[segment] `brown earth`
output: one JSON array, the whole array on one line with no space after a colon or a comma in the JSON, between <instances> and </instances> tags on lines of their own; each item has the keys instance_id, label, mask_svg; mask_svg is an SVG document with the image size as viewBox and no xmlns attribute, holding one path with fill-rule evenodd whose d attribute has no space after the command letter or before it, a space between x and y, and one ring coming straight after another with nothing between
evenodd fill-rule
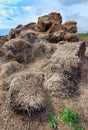
<instances>
[{"instance_id":1,"label":"brown earth","mask_svg":"<svg viewBox=\"0 0 88 130\"><path fill-rule=\"evenodd\" d=\"M68 21L62 25L62 18L60 14L55 12L48 15L43 16L39 18L37 23L30 23L24 26L23 25L19 25L14 29L10 31L4 42L2 40L1 45L0 52L0 130L54 130L48 126L48 119L50 113L54 113L57 118L61 112L65 109L69 108L75 110L78 114L78 119L82 124L85 130L88 130L88 48L85 43L82 39L81 41L77 33L76 21ZM71 130L68 126L59 119L57 123L57 130Z\"/></svg>"}]
</instances>

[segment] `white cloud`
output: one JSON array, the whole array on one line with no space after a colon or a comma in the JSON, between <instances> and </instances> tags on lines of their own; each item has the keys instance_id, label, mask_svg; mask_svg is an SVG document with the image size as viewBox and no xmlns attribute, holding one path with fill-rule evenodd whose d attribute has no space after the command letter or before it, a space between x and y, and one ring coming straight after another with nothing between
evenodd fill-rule
<instances>
[{"instance_id":1,"label":"white cloud","mask_svg":"<svg viewBox=\"0 0 88 130\"><path fill-rule=\"evenodd\" d=\"M31 0L26 2L25 0L4 0L0 0L0 28L13 28L19 24L26 24L30 22L34 22L37 21L38 17L49 13L52 12L60 12L62 16L63 20L63 22L65 22L69 20L76 20L78 23L78 31L81 32L86 32L88 27L88 13L87 15L88 9L88 4L87 0L81 1L83 0L78 0L76 3L76 0L73 1L75 2L71 2L71 0L61 0L63 1L57 0L51 0L53 1L47 0L32 0L33 3L31 5ZM3 3L13 4L17 3L21 2L22 1L22 5L20 4L20 6L16 4L17 5L11 6L6 5ZM23 2L25 2L25 6L23 3ZM70 3L69 5L67 4ZM29 1L29 5L28 3Z\"/></svg>"},{"instance_id":2,"label":"white cloud","mask_svg":"<svg viewBox=\"0 0 88 130\"><path fill-rule=\"evenodd\" d=\"M23 6L22 8L27 11L30 11L31 7L32 6Z\"/></svg>"},{"instance_id":3,"label":"white cloud","mask_svg":"<svg viewBox=\"0 0 88 130\"><path fill-rule=\"evenodd\" d=\"M88 28L88 13L87 15L88 9L88 2L84 3L81 3L70 6L69 7L65 6L64 11L65 17L66 15L66 20L76 20L77 21L78 31L79 32L87 32Z\"/></svg>"},{"instance_id":4,"label":"white cloud","mask_svg":"<svg viewBox=\"0 0 88 130\"><path fill-rule=\"evenodd\" d=\"M14 4L21 1L22 0L0 0L0 4Z\"/></svg>"}]
</instances>

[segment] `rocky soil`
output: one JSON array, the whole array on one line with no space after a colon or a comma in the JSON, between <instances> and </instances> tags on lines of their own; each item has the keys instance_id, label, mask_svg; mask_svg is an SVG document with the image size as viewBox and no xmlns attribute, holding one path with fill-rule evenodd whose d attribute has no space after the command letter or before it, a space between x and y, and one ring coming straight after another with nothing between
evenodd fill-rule
<instances>
[{"instance_id":1,"label":"rocky soil","mask_svg":"<svg viewBox=\"0 0 88 130\"><path fill-rule=\"evenodd\" d=\"M85 129L88 130L88 48L86 42L82 41L77 33L77 25L76 21L68 21L62 25L62 17L60 13L53 12L47 15L38 18L38 23L30 23L26 25L18 25L15 29L11 29L9 33L4 39L0 40L0 130L53 130L48 125L48 115L51 113L55 113L57 117L63 109L70 108L78 112L79 119ZM57 130L70 130L70 128L60 120L59 120L57 124Z\"/></svg>"}]
</instances>

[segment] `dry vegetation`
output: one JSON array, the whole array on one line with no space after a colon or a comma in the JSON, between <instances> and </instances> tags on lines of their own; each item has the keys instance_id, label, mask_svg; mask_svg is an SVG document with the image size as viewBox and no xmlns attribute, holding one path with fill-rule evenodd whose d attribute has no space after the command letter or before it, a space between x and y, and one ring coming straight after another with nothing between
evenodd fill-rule
<instances>
[{"instance_id":1,"label":"dry vegetation","mask_svg":"<svg viewBox=\"0 0 88 130\"><path fill-rule=\"evenodd\" d=\"M38 23L32 23L24 26L22 25L17 26L15 29L12 29L1 45L0 53L4 52L0 59L0 130L52 130L55 129L48 126L49 113L53 114L58 118L61 112L65 109L72 109L78 113L78 119L84 128L86 130L88 130L88 52L87 41L85 45L85 43L76 32L77 31L76 22L74 21L69 21L62 25L62 16L58 13L51 13L48 15L43 16L38 19ZM71 130L66 123L61 120L57 120L57 126L56 130Z\"/></svg>"}]
</instances>

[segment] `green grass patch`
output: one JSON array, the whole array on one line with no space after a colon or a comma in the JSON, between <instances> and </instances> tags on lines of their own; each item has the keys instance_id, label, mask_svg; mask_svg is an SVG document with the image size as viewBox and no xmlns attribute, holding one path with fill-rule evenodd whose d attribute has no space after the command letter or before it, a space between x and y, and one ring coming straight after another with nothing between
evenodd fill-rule
<instances>
[{"instance_id":1,"label":"green grass patch","mask_svg":"<svg viewBox=\"0 0 88 130\"><path fill-rule=\"evenodd\" d=\"M82 33L78 35L83 38L88 38L88 34Z\"/></svg>"},{"instance_id":2,"label":"green grass patch","mask_svg":"<svg viewBox=\"0 0 88 130\"><path fill-rule=\"evenodd\" d=\"M64 121L66 123L67 123L70 128L72 128L73 126L74 130L84 130L84 129L81 124L78 120L78 116L77 112L74 111L70 109L65 109L65 110L61 112L60 117L60 119Z\"/></svg>"},{"instance_id":3,"label":"green grass patch","mask_svg":"<svg viewBox=\"0 0 88 130\"><path fill-rule=\"evenodd\" d=\"M58 118L57 118L55 114L51 113L50 115L49 113L48 123L49 127L56 128L57 128L57 124L59 120L61 120L67 124L68 124L69 128L73 128L75 130L84 130L83 126L81 124L78 119L78 113L71 109L66 109L64 110L60 113L60 114Z\"/></svg>"},{"instance_id":4,"label":"green grass patch","mask_svg":"<svg viewBox=\"0 0 88 130\"><path fill-rule=\"evenodd\" d=\"M48 125L53 128L57 128L57 122L58 120L55 115L51 113L50 115L49 113L49 116Z\"/></svg>"}]
</instances>

